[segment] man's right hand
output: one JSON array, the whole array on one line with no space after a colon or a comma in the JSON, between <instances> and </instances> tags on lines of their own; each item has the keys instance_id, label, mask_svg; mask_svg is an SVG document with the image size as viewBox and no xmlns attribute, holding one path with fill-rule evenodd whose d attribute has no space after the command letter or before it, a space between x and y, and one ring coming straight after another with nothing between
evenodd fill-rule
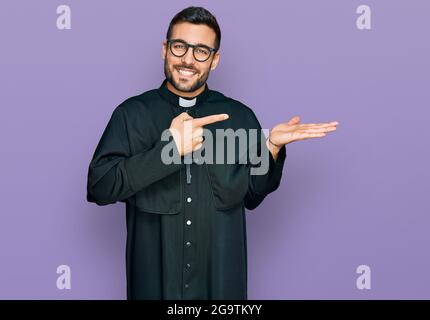
<instances>
[{"instance_id":1,"label":"man's right hand","mask_svg":"<svg viewBox=\"0 0 430 320\"><path fill-rule=\"evenodd\" d=\"M199 118L194 118L185 112L183 112L173 119L169 129L173 137L178 150L181 156L185 155L202 147L203 139L203 126L209 124L221 121L228 119L228 114L217 114L203 117Z\"/></svg>"}]
</instances>

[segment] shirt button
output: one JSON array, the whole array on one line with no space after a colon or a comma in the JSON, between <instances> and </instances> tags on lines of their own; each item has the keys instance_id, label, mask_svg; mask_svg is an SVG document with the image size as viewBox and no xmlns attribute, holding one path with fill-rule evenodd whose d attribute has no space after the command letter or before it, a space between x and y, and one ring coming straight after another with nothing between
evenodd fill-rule
<instances>
[{"instance_id":1,"label":"shirt button","mask_svg":"<svg viewBox=\"0 0 430 320\"><path fill-rule=\"evenodd\" d=\"M185 288L188 288L189 286L189 284L185 284Z\"/></svg>"},{"instance_id":2,"label":"shirt button","mask_svg":"<svg viewBox=\"0 0 430 320\"><path fill-rule=\"evenodd\" d=\"M191 220L187 220L186 223L187 225L191 225Z\"/></svg>"},{"instance_id":3,"label":"shirt button","mask_svg":"<svg viewBox=\"0 0 430 320\"><path fill-rule=\"evenodd\" d=\"M192 201L191 197L188 197L187 200L188 204L189 203Z\"/></svg>"},{"instance_id":4,"label":"shirt button","mask_svg":"<svg viewBox=\"0 0 430 320\"><path fill-rule=\"evenodd\" d=\"M190 268L191 265L188 263L186 265L187 268Z\"/></svg>"},{"instance_id":5,"label":"shirt button","mask_svg":"<svg viewBox=\"0 0 430 320\"><path fill-rule=\"evenodd\" d=\"M187 241L189 242L186 242L186 246L189 246L187 247L191 246L191 242Z\"/></svg>"}]
</instances>

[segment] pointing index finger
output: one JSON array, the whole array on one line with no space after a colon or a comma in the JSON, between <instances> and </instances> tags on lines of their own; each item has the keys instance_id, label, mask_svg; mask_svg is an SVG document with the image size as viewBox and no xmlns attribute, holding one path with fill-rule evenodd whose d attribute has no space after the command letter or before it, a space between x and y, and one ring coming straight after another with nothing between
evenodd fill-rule
<instances>
[{"instance_id":1,"label":"pointing index finger","mask_svg":"<svg viewBox=\"0 0 430 320\"><path fill-rule=\"evenodd\" d=\"M197 126L202 126L213 123L225 120L229 118L228 114L214 114L216 115L212 115L199 118L195 118L192 120L194 125Z\"/></svg>"}]
</instances>

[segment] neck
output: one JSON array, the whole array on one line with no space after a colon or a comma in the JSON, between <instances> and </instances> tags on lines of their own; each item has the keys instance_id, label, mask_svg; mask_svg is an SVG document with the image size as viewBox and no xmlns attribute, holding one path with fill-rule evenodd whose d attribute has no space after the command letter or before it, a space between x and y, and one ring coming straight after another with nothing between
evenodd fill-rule
<instances>
[{"instance_id":1,"label":"neck","mask_svg":"<svg viewBox=\"0 0 430 320\"><path fill-rule=\"evenodd\" d=\"M198 95L202 92L204 91L206 84L202 86L198 89L192 92L186 92L178 90L174 87L173 87L169 81L167 81L167 87L169 90L177 95L184 97L192 98Z\"/></svg>"}]
</instances>

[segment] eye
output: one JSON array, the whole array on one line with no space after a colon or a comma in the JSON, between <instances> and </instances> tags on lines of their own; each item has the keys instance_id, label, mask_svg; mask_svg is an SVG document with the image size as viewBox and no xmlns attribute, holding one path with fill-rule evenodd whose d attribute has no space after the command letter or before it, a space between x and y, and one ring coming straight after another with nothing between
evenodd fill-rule
<instances>
[{"instance_id":1,"label":"eye","mask_svg":"<svg viewBox=\"0 0 430 320\"><path fill-rule=\"evenodd\" d=\"M182 44L174 44L174 48L177 49L183 49L186 47Z\"/></svg>"},{"instance_id":2,"label":"eye","mask_svg":"<svg viewBox=\"0 0 430 320\"><path fill-rule=\"evenodd\" d=\"M198 48L196 49L197 53L207 55L208 53L208 51L206 49Z\"/></svg>"}]
</instances>

